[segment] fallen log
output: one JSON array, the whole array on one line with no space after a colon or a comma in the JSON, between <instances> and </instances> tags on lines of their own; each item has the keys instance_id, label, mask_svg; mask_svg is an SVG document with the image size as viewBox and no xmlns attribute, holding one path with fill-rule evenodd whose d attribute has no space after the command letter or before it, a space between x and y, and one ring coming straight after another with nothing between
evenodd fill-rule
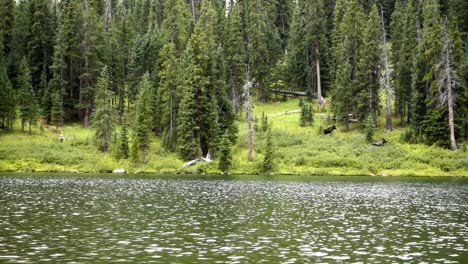
<instances>
[{"instance_id":1,"label":"fallen log","mask_svg":"<svg viewBox=\"0 0 468 264\"><path fill-rule=\"evenodd\" d=\"M288 91L273 89L269 90L274 93L281 94L291 95L296 96L308 96L307 92L303 91ZM316 93L312 93L311 96L313 97L317 97L317 95Z\"/></svg>"}]
</instances>

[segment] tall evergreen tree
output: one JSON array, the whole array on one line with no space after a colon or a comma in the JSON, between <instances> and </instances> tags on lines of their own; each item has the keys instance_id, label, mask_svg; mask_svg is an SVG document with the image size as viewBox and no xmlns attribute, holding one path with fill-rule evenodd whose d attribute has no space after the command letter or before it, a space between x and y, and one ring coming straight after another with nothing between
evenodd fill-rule
<instances>
[{"instance_id":1,"label":"tall evergreen tree","mask_svg":"<svg viewBox=\"0 0 468 264\"><path fill-rule=\"evenodd\" d=\"M377 117L380 110L380 99L379 95L380 83L380 71L382 64L381 37L382 35L380 21L378 10L375 4L368 16L367 22L363 31L363 42L359 52L359 59L357 71L359 90L357 95L358 99L358 116L361 121L364 122L370 113L375 126L377 125Z\"/></svg>"},{"instance_id":2,"label":"tall evergreen tree","mask_svg":"<svg viewBox=\"0 0 468 264\"><path fill-rule=\"evenodd\" d=\"M163 145L170 150L175 150L177 139L177 120L178 106L180 99L179 91L178 87L179 75L178 69L179 65L176 55L176 50L173 42L167 42L163 47L161 51L161 58L162 62L161 69L159 73L161 82L160 91L162 109L161 113L162 115L163 139Z\"/></svg>"},{"instance_id":3,"label":"tall evergreen tree","mask_svg":"<svg viewBox=\"0 0 468 264\"><path fill-rule=\"evenodd\" d=\"M242 108L242 89L245 73L245 59L246 53L240 14L241 6L237 4L233 6L227 18L226 33L226 43L225 45L228 88L234 109L236 113Z\"/></svg>"},{"instance_id":4,"label":"tall evergreen tree","mask_svg":"<svg viewBox=\"0 0 468 264\"><path fill-rule=\"evenodd\" d=\"M100 151L107 152L110 150L110 146L111 140L114 134L117 121L115 115L116 113L111 101L112 101L112 94L109 88L109 74L106 66L102 70L97 82L96 87L95 101L96 109L92 116L92 126L95 131L95 139L98 147Z\"/></svg>"},{"instance_id":5,"label":"tall evergreen tree","mask_svg":"<svg viewBox=\"0 0 468 264\"><path fill-rule=\"evenodd\" d=\"M6 129L11 130L13 122L15 118L15 111L16 113L15 104L14 91L13 89L7 73L7 67L5 59L3 54L0 54L0 129ZM0 34L0 49L1 53L3 53L3 40Z\"/></svg>"},{"instance_id":6,"label":"tall evergreen tree","mask_svg":"<svg viewBox=\"0 0 468 264\"><path fill-rule=\"evenodd\" d=\"M145 73L140 83L139 91L140 91L138 98L136 102L135 112L135 119L133 141L133 145L132 149L134 153L132 156L136 157L144 163L147 163L150 140L149 136L151 131L152 122L151 109L152 97L151 99L152 91L152 84L148 73Z\"/></svg>"},{"instance_id":7,"label":"tall evergreen tree","mask_svg":"<svg viewBox=\"0 0 468 264\"><path fill-rule=\"evenodd\" d=\"M84 1L83 23L81 27L82 37L80 45L80 49L83 62L80 72L79 81L79 106L83 111L82 115L84 127L88 127L94 95L94 86L100 73L102 63L101 63L103 52L102 53L103 31L102 26L93 7L89 5L88 1ZM109 74L107 67L106 69L106 74ZM107 81L110 85L110 80Z\"/></svg>"},{"instance_id":8,"label":"tall evergreen tree","mask_svg":"<svg viewBox=\"0 0 468 264\"><path fill-rule=\"evenodd\" d=\"M231 150L230 148L232 143L229 139L229 135L227 130L226 132L221 138L220 144L219 147L219 170L223 172L228 172L230 168L232 165L232 155Z\"/></svg>"},{"instance_id":9,"label":"tall evergreen tree","mask_svg":"<svg viewBox=\"0 0 468 264\"><path fill-rule=\"evenodd\" d=\"M13 29L15 9L15 0L3 0L0 4L0 33L2 41L1 46L2 47L1 54L9 55L11 51L12 40L13 36Z\"/></svg>"},{"instance_id":10,"label":"tall evergreen tree","mask_svg":"<svg viewBox=\"0 0 468 264\"><path fill-rule=\"evenodd\" d=\"M358 71L358 64L360 56L359 52L363 42L362 38L363 34L365 15L361 5L355 0L350 0L347 6L340 24L337 30L338 30L334 45L335 45L335 73L335 89L342 89L346 87L352 91L345 93L351 96L346 98L340 95L336 98L342 98L345 102L346 107L337 107L347 111L347 113L340 111L344 114L357 114L357 97L352 96L359 94ZM347 71L349 66L350 75L346 76L338 76L338 70L343 73ZM344 102L335 102L341 105ZM348 85L344 83L347 78ZM337 96L339 91L334 91Z\"/></svg>"},{"instance_id":11,"label":"tall evergreen tree","mask_svg":"<svg viewBox=\"0 0 468 264\"><path fill-rule=\"evenodd\" d=\"M327 20L324 11L324 4L323 0L316 1L298 1L296 5L294 15L288 49L288 66L290 78L292 78L292 84L306 90L311 96L314 92L318 99L319 104L323 105L322 89L323 83L327 83L328 77L328 43L326 33L327 28L326 26Z\"/></svg>"},{"instance_id":12,"label":"tall evergreen tree","mask_svg":"<svg viewBox=\"0 0 468 264\"><path fill-rule=\"evenodd\" d=\"M187 146L186 151L182 150L181 153L183 157L192 157L196 152L192 145L199 141L199 148L202 154L206 155L213 152L216 148L219 138L219 132L217 104L217 88L215 83L212 79L215 73L214 51L216 51L216 41L214 32L215 14L210 1L204 0L201 7L200 16L194 32L191 38L189 47L187 49L188 56L192 57L193 61L191 69L187 69L187 74L183 90L184 94L180 104L180 118L179 127L182 131L179 140L180 144ZM188 125L194 121L194 126ZM193 107L195 109L186 109Z\"/></svg>"},{"instance_id":13,"label":"tall evergreen tree","mask_svg":"<svg viewBox=\"0 0 468 264\"><path fill-rule=\"evenodd\" d=\"M402 2L397 0L394 13L392 15L391 31L392 41L392 52L391 56L394 67L393 78L394 78L395 96L395 106L396 112L399 116L403 126L410 122L412 118L410 109L412 102L412 87L411 82L412 76L411 67L407 67L412 64L414 53L417 47L417 27L418 19L416 7L412 1L401 3Z\"/></svg>"},{"instance_id":14,"label":"tall evergreen tree","mask_svg":"<svg viewBox=\"0 0 468 264\"><path fill-rule=\"evenodd\" d=\"M21 127L23 133L25 126L27 122L29 126L29 133L33 132L32 131L31 126L36 123L39 116L39 106L32 85L32 81L31 74L26 58L23 58L20 65L20 74L17 79L18 87L18 101L20 113Z\"/></svg>"},{"instance_id":15,"label":"tall evergreen tree","mask_svg":"<svg viewBox=\"0 0 468 264\"><path fill-rule=\"evenodd\" d=\"M267 101L269 92L268 85L269 72L270 68L274 62L274 56L272 53L271 47L269 47L268 43L274 44L275 40L273 39L269 39L269 36L275 35L276 28L272 28L267 12L267 5L264 0L254 0L249 4L248 15L247 33L248 37L248 51L249 63L251 66L251 76L255 79L257 88L257 97L258 101Z\"/></svg>"}]
</instances>

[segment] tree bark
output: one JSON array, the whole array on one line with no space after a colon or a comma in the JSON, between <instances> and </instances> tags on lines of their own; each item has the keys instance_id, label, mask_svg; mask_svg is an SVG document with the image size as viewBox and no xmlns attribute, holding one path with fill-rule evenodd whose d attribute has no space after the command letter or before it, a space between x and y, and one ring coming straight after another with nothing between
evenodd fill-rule
<instances>
[{"instance_id":1,"label":"tree bark","mask_svg":"<svg viewBox=\"0 0 468 264\"><path fill-rule=\"evenodd\" d=\"M194 0L191 0L192 13L194 22L195 25L196 23L195 7Z\"/></svg>"}]
</instances>

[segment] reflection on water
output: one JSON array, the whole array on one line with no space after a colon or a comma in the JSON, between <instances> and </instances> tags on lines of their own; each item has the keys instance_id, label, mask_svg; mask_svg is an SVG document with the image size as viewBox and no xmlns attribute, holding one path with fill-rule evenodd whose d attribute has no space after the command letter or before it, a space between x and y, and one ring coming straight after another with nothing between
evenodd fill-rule
<instances>
[{"instance_id":1,"label":"reflection on water","mask_svg":"<svg viewBox=\"0 0 468 264\"><path fill-rule=\"evenodd\" d=\"M0 177L0 263L88 263L92 262L197 263L390 263L468 263L468 185L451 183L369 182L297 182L265 181L191 180L96 178Z\"/></svg>"}]
</instances>

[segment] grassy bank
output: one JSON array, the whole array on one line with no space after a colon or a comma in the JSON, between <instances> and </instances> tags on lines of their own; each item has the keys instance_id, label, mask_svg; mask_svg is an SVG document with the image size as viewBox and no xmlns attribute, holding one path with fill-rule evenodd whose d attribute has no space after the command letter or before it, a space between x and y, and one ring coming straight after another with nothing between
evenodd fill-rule
<instances>
[{"instance_id":1,"label":"grassy bank","mask_svg":"<svg viewBox=\"0 0 468 264\"><path fill-rule=\"evenodd\" d=\"M376 129L375 140L384 137L389 141L384 147L374 147L367 143L363 132L357 127L345 133L341 124L337 124L338 128L331 136L323 136L320 131L329 125L324 115L315 117L314 127L299 127L299 113L271 116L276 114L299 109L297 100L291 100L287 102L255 105L255 115L261 116L262 112L269 115L269 119L273 124L273 139L275 150L275 165L273 173L282 174L352 175L451 176L468 176L468 153L465 147L456 152L434 146L401 143L400 137L403 130L398 128L387 134L382 127ZM100 153L93 143L93 130L82 128L80 124L71 124L62 128L68 140L60 144L58 131L51 127L36 128L31 136L17 131L10 133L0 132L0 171L106 172L118 168L124 168L130 172L167 173L219 173L217 163L201 164L186 168L182 168L184 161L179 159L176 154L167 152L162 148L158 138L152 137L148 164L136 166L129 161L116 159L112 153ZM246 124L242 122L239 125L239 134L237 143L233 147L233 165L231 173L242 174L259 173L263 156L265 135L258 131L255 137L255 162L247 162Z\"/></svg>"}]
</instances>

